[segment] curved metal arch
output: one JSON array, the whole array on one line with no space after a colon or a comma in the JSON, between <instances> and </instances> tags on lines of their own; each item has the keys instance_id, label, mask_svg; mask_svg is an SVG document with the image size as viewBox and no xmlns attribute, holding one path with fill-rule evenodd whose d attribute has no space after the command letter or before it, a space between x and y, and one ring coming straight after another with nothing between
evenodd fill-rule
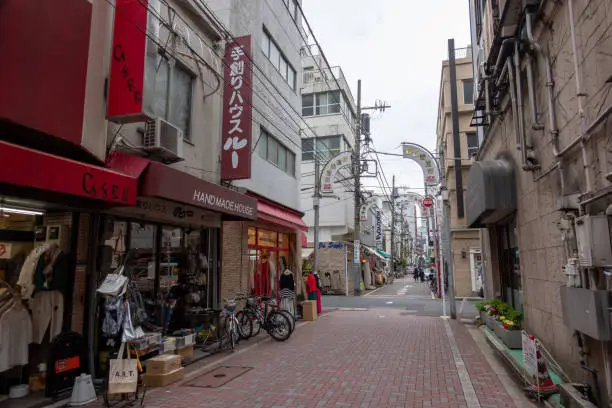
<instances>
[{"instance_id":1,"label":"curved metal arch","mask_svg":"<svg viewBox=\"0 0 612 408\"><path fill-rule=\"evenodd\" d=\"M403 157L411 160L419 164L423 171L424 177L425 186L434 186L439 184L441 180L441 168L437 160L429 150L419 144L404 142L402 145L402 149Z\"/></svg>"},{"instance_id":2,"label":"curved metal arch","mask_svg":"<svg viewBox=\"0 0 612 408\"><path fill-rule=\"evenodd\" d=\"M368 212L372 209L373 206L376 206L379 210L383 210L382 209L378 204L378 200L381 198L378 196L372 196L367 199L365 203L360 206L360 220L363 221L367 221L367 216Z\"/></svg>"},{"instance_id":3,"label":"curved metal arch","mask_svg":"<svg viewBox=\"0 0 612 408\"><path fill-rule=\"evenodd\" d=\"M335 179L339 170L342 168L352 165L352 158L353 152L349 151L345 151L347 152L342 152L330 159L323 167L321 174L321 193L326 195L333 194L334 190L333 189Z\"/></svg>"}]
</instances>

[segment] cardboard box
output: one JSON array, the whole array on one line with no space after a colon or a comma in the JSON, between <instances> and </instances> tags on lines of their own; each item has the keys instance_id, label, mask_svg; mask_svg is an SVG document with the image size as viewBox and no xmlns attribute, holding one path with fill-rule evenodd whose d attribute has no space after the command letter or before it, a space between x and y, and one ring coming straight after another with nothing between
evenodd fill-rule
<instances>
[{"instance_id":1,"label":"cardboard box","mask_svg":"<svg viewBox=\"0 0 612 408\"><path fill-rule=\"evenodd\" d=\"M301 303L303 304L302 305L303 311L302 310L303 318L306 321L314 321L318 319L316 301L306 300Z\"/></svg>"},{"instance_id":2,"label":"cardboard box","mask_svg":"<svg viewBox=\"0 0 612 408\"><path fill-rule=\"evenodd\" d=\"M146 373L149 374L157 375L169 373L181 368L181 357L177 355L171 354L164 354L152 358L146 361Z\"/></svg>"},{"instance_id":3,"label":"cardboard box","mask_svg":"<svg viewBox=\"0 0 612 408\"><path fill-rule=\"evenodd\" d=\"M181 368L175 370L167 373L161 374L149 374L148 372L144 376L144 382L147 387L162 387L167 386L176 382L181 381L184 377L184 370L181 366Z\"/></svg>"},{"instance_id":4,"label":"cardboard box","mask_svg":"<svg viewBox=\"0 0 612 408\"><path fill-rule=\"evenodd\" d=\"M176 350L176 355L180 356L182 360L193 355L194 351L194 345L191 345L186 347L180 348Z\"/></svg>"}]
</instances>

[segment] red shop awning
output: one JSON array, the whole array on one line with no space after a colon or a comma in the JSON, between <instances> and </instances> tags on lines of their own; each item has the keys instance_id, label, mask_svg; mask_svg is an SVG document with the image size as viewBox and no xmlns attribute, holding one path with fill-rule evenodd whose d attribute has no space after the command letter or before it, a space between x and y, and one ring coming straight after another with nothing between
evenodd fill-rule
<instances>
[{"instance_id":1,"label":"red shop awning","mask_svg":"<svg viewBox=\"0 0 612 408\"><path fill-rule=\"evenodd\" d=\"M3 169L0 173L0 182L14 185L93 199L126 206L135 205L138 185L136 178L105 168L80 162L28 148L0 141L0 161Z\"/></svg>"},{"instance_id":2,"label":"red shop awning","mask_svg":"<svg viewBox=\"0 0 612 408\"><path fill-rule=\"evenodd\" d=\"M119 152L112 152L107 161L107 166L140 178L138 195L144 197L156 197L191 205L229 215L233 218L241 219L256 220L258 215L258 205L255 199L246 195L202 179L161 163Z\"/></svg>"},{"instance_id":3,"label":"red shop awning","mask_svg":"<svg viewBox=\"0 0 612 408\"><path fill-rule=\"evenodd\" d=\"M293 230L304 231L308 231L308 226L304 223L299 215L275 206L259 201L257 202L258 213L258 220L267 223L279 225Z\"/></svg>"}]
</instances>

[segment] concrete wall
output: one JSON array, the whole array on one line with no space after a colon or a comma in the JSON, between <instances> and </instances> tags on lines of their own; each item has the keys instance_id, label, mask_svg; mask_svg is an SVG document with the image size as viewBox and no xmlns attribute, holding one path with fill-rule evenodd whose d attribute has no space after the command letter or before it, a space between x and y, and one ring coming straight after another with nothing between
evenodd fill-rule
<instances>
[{"instance_id":1,"label":"concrete wall","mask_svg":"<svg viewBox=\"0 0 612 408\"><path fill-rule=\"evenodd\" d=\"M453 263L454 271L454 284L456 297L464 297L474 295L472 288L472 273L469 254L471 248L480 248L480 234L478 230L467 229L465 215L459 219L457 211L457 195L455 171L455 162L451 159L455 158L454 150L450 80L450 75L448 61L443 61L442 65L437 127L437 142L438 152L444 152L445 159L443 163L450 198L451 234L451 252L450 257ZM461 172L463 184L464 198L467 191L467 181L469 170L472 160L468 154L467 132L473 132L477 130L470 125L473 109L473 104L464 104L463 80L472 79L474 75L471 54L464 57L456 59L457 93L457 99L459 111L459 123L461 159ZM462 250L466 250L466 258L462 258Z\"/></svg>"},{"instance_id":2,"label":"concrete wall","mask_svg":"<svg viewBox=\"0 0 612 408\"><path fill-rule=\"evenodd\" d=\"M543 64L539 63L535 66L538 119L546 128L540 131L530 130L531 118L527 105L525 109L528 133L532 140L542 170L533 173L520 170L521 159L516 147L512 113L507 95L501 106L503 120L495 120L487 131L479 160L493 160L503 153L509 155L515 163L517 202L516 214L521 267L526 330L536 335L575 380L583 381L586 375L579 367L579 355L573 331L563 323L560 289L566 282L562 269L565 259L561 235L556 225L561 215L556 209L556 201L562 195L558 171L543 174L554 163L546 97L546 78ZM594 0L587 3L574 2L580 67L585 97L586 126L611 105L610 84L606 83L612 69L612 43L608 38L612 22L612 4L607 0ZM545 50L549 50L553 68L554 98L561 147L566 146L579 135L580 123L578 112L568 11L568 3L549 2L543 11L547 24L538 21L534 30L535 37ZM608 119L598 128L594 129L586 145L587 167L591 175L593 191L597 191L610 185L603 176L611 170L612 150L612 121ZM565 159L566 167L565 194L587 191L579 149L574 149ZM499 273L496 257L497 244L491 227L488 245L484 246L487 283L487 292L499 295ZM589 340L591 347L590 363L602 373L601 345ZM587 208L587 212L604 209L610 201L608 197Z\"/></svg>"},{"instance_id":3,"label":"concrete wall","mask_svg":"<svg viewBox=\"0 0 612 408\"><path fill-rule=\"evenodd\" d=\"M290 208L300 210L299 190L300 178L299 160L301 155L300 122L301 99L300 92L302 76L301 71L301 61L299 53L302 42L300 34L282 1L254 0L250 1L210 0L207 4L230 30L234 36L252 35L253 58L258 68L254 68L253 83L254 94L253 101L254 108L253 117L253 141L258 139L261 125L272 135L296 155L296 176L291 176L260 157L256 153L252 154L252 177L248 180L237 181L233 184L247 189ZM296 72L296 89L292 89L263 53L261 47L264 26Z\"/></svg>"},{"instance_id":4,"label":"concrete wall","mask_svg":"<svg viewBox=\"0 0 612 408\"><path fill-rule=\"evenodd\" d=\"M218 183L220 179L220 171L222 99L223 95L222 88L211 94L219 80L215 74L209 70L197 66L194 60L186 57L182 58L175 50L170 42L170 53L179 59L181 65L193 74L189 139L184 142L184 160L170 166L182 171L212 182ZM203 19L203 14L194 14L194 9L188 8L181 2L177 2L173 6L182 19L175 18L175 24L181 29L187 27L195 32L204 42L203 48L196 47L199 56L216 69L218 73L223 74L223 64L220 57L211 51L215 46L217 39L209 37L210 27ZM119 130L119 135L129 144L133 146L142 146L142 139L144 127L144 123L129 124L120 126L110 123L107 134L109 143L113 140ZM162 7L161 16L168 21L167 8ZM159 37L165 41L167 37L162 31Z\"/></svg>"}]
</instances>

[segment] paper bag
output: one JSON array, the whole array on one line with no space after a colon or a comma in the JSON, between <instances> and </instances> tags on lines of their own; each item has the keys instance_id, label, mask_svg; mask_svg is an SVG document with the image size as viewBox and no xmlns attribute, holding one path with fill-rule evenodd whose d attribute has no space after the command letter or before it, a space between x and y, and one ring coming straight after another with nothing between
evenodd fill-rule
<instances>
[{"instance_id":1,"label":"paper bag","mask_svg":"<svg viewBox=\"0 0 612 408\"><path fill-rule=\"evenodd\" d=\"M119 351L117 359L110 359L110 365L108 387L108 394L133 393L137 391L138 381L138 376L137 359L131 359L129 351L122 341ZM127 358L123 359L124 349L127 351Z\"/></svg>"}]
</instances>

